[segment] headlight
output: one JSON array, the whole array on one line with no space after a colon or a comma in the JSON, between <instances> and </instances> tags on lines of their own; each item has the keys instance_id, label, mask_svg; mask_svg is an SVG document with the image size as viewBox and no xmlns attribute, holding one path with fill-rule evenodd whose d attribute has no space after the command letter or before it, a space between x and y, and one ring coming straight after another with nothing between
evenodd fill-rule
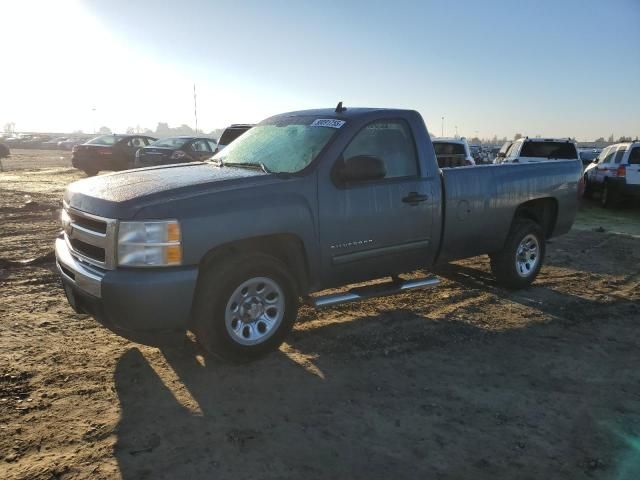
<instances>
[{"instance_id":1,"label":"headlight","mask_svg":"<svg viewBox=\"0 0 640 480\"><path fill-rule=\"evenodd\" d=\"M175 220L166 221L124 222L119 223L118 240L118 265L123 266L169 266L180 265L182 261L181 238L180 224Z\"/></svg>"}]
</instances>

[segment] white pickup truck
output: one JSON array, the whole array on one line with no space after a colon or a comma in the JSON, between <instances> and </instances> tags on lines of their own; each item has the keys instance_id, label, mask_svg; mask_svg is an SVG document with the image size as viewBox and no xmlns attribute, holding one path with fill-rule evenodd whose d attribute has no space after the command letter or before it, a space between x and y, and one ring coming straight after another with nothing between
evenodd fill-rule
<instances>
[{"instance_id":1,"label":"white pickup truck","mask_svg":"<svg viewBox=\"0 0 640 480\"><path fill-rule=\"evenodd\" d=\"M554 160L573 160L578 159L578 152L576 142L570 139L536 138L530 138L526 137L517 140L510 146L502 163L533 163Z\"/></svg>"}]
</instances>

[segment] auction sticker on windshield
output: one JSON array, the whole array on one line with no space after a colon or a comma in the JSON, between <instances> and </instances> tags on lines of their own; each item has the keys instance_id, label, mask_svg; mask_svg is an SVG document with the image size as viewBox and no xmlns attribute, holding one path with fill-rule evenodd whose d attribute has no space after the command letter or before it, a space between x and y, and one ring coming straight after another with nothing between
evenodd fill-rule
<instances>
[{"instance_id":1,"label":"auction sticker on windshield","mask_svg":"<svg viewBox=\"0 0 640 480\"><path fill-rule=\"evenodd\" d=\"M316 127L321 127L340 128L346 123L345 121L333 119L317 119L313 121L313 123L309 126Z\"/></svg>"}]
</instances>

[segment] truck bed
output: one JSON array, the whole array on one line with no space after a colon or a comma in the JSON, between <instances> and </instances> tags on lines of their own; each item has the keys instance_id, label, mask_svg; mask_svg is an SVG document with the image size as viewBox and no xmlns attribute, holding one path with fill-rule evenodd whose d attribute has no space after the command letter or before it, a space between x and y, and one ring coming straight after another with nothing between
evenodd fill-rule
<instances>
[{"instance_id":1,"label":"truck bed","mask_svg":"<svg viewBox=\"0 0 640 480\"><path fill-rule=\"evenodd\" d=\"M515 164L483 165L441 170L443 190L443 222L439 261L444 262L499 250L504 243L517 207L525 202L546 199L557 213L549 236L559 235L569 230L578 207L577 186L580 176L581 166L578 160L567 160L532 164Z\"/></svg>"}]
</instances>

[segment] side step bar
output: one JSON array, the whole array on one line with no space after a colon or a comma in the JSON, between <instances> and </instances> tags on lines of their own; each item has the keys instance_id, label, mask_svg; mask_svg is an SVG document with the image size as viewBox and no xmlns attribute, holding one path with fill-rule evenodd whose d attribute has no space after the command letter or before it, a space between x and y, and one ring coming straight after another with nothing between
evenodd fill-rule
<instances>
[{"instance_id":1,"label":"side step bar","mask_svg":"<svg viewBox=\"0 0 640 480\"><path fill-rule=\"evenodd\" d=\"M346 292L317 296L308 296L307 303L313 307L318 309L342 304L354 302L370 298L386 296L392 295L404 292L408 290L436 286L441 282L437 277L432 276L410 280L394 280L385 283L351 289Z\"/></svg>"}]
</instances>

